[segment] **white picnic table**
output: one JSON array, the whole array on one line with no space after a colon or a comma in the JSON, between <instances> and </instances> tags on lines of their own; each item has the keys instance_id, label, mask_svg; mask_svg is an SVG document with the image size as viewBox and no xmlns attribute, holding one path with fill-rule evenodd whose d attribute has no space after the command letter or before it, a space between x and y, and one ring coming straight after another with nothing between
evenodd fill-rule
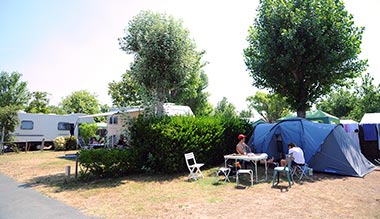
<instances>
[{"instance_id":1,"label":"white picnic table","mask_svg":"<svg viewBox=\"0 0 380 219\"><path fill-rule=\"evenodd\" d=\"M237 162L237 160L242 160L249 161L253 163L255 167L255 175L256 183L258 182L257 163L261 161L264 161L265 165L265 182L267 179L267 168L268 170L267 161L268 155L265 153L258 154L250 153L246 155L234 154L224 155L225 163L225 167L227 167L227 161L230 159L236 160L234 161Z\"/></svg>"}]
</instances>

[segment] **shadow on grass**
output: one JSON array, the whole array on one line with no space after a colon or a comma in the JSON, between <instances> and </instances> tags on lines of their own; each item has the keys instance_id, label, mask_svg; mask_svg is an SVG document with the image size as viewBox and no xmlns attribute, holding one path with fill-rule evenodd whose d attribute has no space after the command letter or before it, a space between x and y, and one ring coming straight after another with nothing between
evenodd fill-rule
<instances>
[{"instance_id":1,"label":"shadow on grass","mask_svg":"<svg viewBox=\"0 0 380 219\"><path fill-rule=\"evenodd\" d=\"M197 182L195 181L188 181L187 176L189 171L173 174L158 174L154 173L132 174L121 177L106 178L83 180L74 178L74 174L73 173L68 181L64 173L53 174L31 178L28 182L19 186L27 188L38 186L42 186L54 188L55 192L72 191L83 189L110 188L119 186L125 183L125 181L146 182L157 182L162 183L176 180L190 182ZM220 186L232 183L235 183L236 179L234 174L230 174L229 178L230 182L224 182L224 176L216 177L216 172L220 168L216 167L202 170L202 172L205 177L207 183L216 186ZM313 183L319 181L342 179L344 180L348 178L347 176L343 176L323 173L314 173L314 176L306 177L301 181L295 180L295 183L303 184L304 183ZM271 184L273 173L273 167L268 167L267 177L265 177L265 167L260 165L258 167L258 174L259 182L254 182L254 184L261 183L266 183ZM243 179L237 189L245 189L250 187L250 181ZM63 156L62 159L66 159L75 160L75 156ZM277 187L282 191L286 191L287 186ZM280 177L280 184L281 180L286 182L285 178Z\"/></svg>"}]
</instances>

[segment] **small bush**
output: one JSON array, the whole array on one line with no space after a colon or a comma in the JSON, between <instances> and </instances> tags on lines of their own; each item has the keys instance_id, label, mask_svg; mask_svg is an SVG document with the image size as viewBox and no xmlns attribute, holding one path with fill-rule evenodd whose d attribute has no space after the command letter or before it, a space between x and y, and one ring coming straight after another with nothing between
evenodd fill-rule
<instances>
[{"instance_id":1,"label":"small bush","mask_svg":"<svg viewBox=\"0 0 380 219\"><path fill-rule=\"evenodd\" d=\"M66 145L66 141L64 137L63 136L59 136L54 139L54 144L55 150L60 151L65 150Z\"/></svg>"},{"instance_id":2,"label":"small bush","mask_svg":"<svg viewBox=\"0 0 380 219\"><path fill-rule=\"evenodd\" d=\"M77 138L74 136L67 136L63 137L65 138L65 149L68 150L73 150L77 149Z\"/></svg>"},{"instance_id":3,"label":"small bush","mask_svg":"<svg viewBox=\"0 0 380 219\"><path fill-rule=\"evenodd\" d=\"M79 163L81 168L80 173L82 179L100 178L109 177L113 177L122 176L135 171L136 170L134 158L134 154L133 150L125 149L98 149L94 150L80 150Z\"/></svg>"}]
</instances>

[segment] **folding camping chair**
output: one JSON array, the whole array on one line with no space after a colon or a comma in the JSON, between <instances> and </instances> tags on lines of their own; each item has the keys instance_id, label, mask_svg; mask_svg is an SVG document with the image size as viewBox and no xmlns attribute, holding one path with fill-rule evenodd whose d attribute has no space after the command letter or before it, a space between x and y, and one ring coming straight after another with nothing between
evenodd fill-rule
<instances>
[{"instance_id":1,"label":"folding camping chair","mask_svg":"<svg viewBox=\"0 0 380 219\"><path fill-rule=\"evenodd\" d=\"M197 180L198 177L200 177L204 178L200 169L204 164L202 163L197 163L194 155L193 152L189 152L191 153L187 153L183 156L185 156L186 163L188 168L190 172L190 174L188 175L188 179L189 181L192 177L195 180Z\"/></svg>"},{"instance_id":2,"label":"folding camping chair","mask_svg":"<svg viewBox=\"0 0 380 219\"><path fill-rule=\"evenodd\" d=\"M295 175L296 176L300 182L301 180L302 182L303 176L308 177L309 167L307 163L303 164L305 165L297 165L293 166L292 174L293 180Z\"/></svg>"},{"instance_id":3,"label":"folding camping chair","mask_svg":"<svg viewBox=\"0 0 380 219\"><path fill-rule=\"evenodd\" d=\"M78 138L77 141L79 142L77 142L80 147L80 149L85 150L91 148L87 145L86 145L83 138Z\"/></svg>"}]
</instances>

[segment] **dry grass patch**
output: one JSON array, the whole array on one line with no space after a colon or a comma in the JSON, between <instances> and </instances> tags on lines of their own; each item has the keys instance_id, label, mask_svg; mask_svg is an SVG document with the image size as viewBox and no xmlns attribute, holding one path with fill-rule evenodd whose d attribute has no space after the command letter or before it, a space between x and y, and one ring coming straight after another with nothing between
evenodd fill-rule
<instances>
[{"instance_id":1,"label":"dry grass patch","mask_svg":"<svg viewBox=\"0 0 380 219\"><path fill-rule=\"evenodd\" d=\"M135 175L122 178L97 180L90 182L84 182L72 180L68 183L64 183L64 176L65 166L70 165L73 173L75 166L75 161L61 158L66 152L38 151L39 152L0 155L0 172L13 178L20 182L31 185L34 189L82 210L85 214L107 218L241 218L365 218L380 218L380 171L376 170L362 178L338 176L316 173L311 180L307 180L303 184L295 183L290 190L286 188L286 181L280 182L280 187L272 188L269 181L256 184L252 187L245 187L235 188L234 178L230 183L216 182L215 174L216 168L203 171L205 178L195 182L187 182L187 174L166 176L158 175ZM243 180L243 185L249 185L248 180ZM268 174L268 178L272 179L271 170ZM263 173L262 166L258 173Z\"/></svg>"}]
</instances>

